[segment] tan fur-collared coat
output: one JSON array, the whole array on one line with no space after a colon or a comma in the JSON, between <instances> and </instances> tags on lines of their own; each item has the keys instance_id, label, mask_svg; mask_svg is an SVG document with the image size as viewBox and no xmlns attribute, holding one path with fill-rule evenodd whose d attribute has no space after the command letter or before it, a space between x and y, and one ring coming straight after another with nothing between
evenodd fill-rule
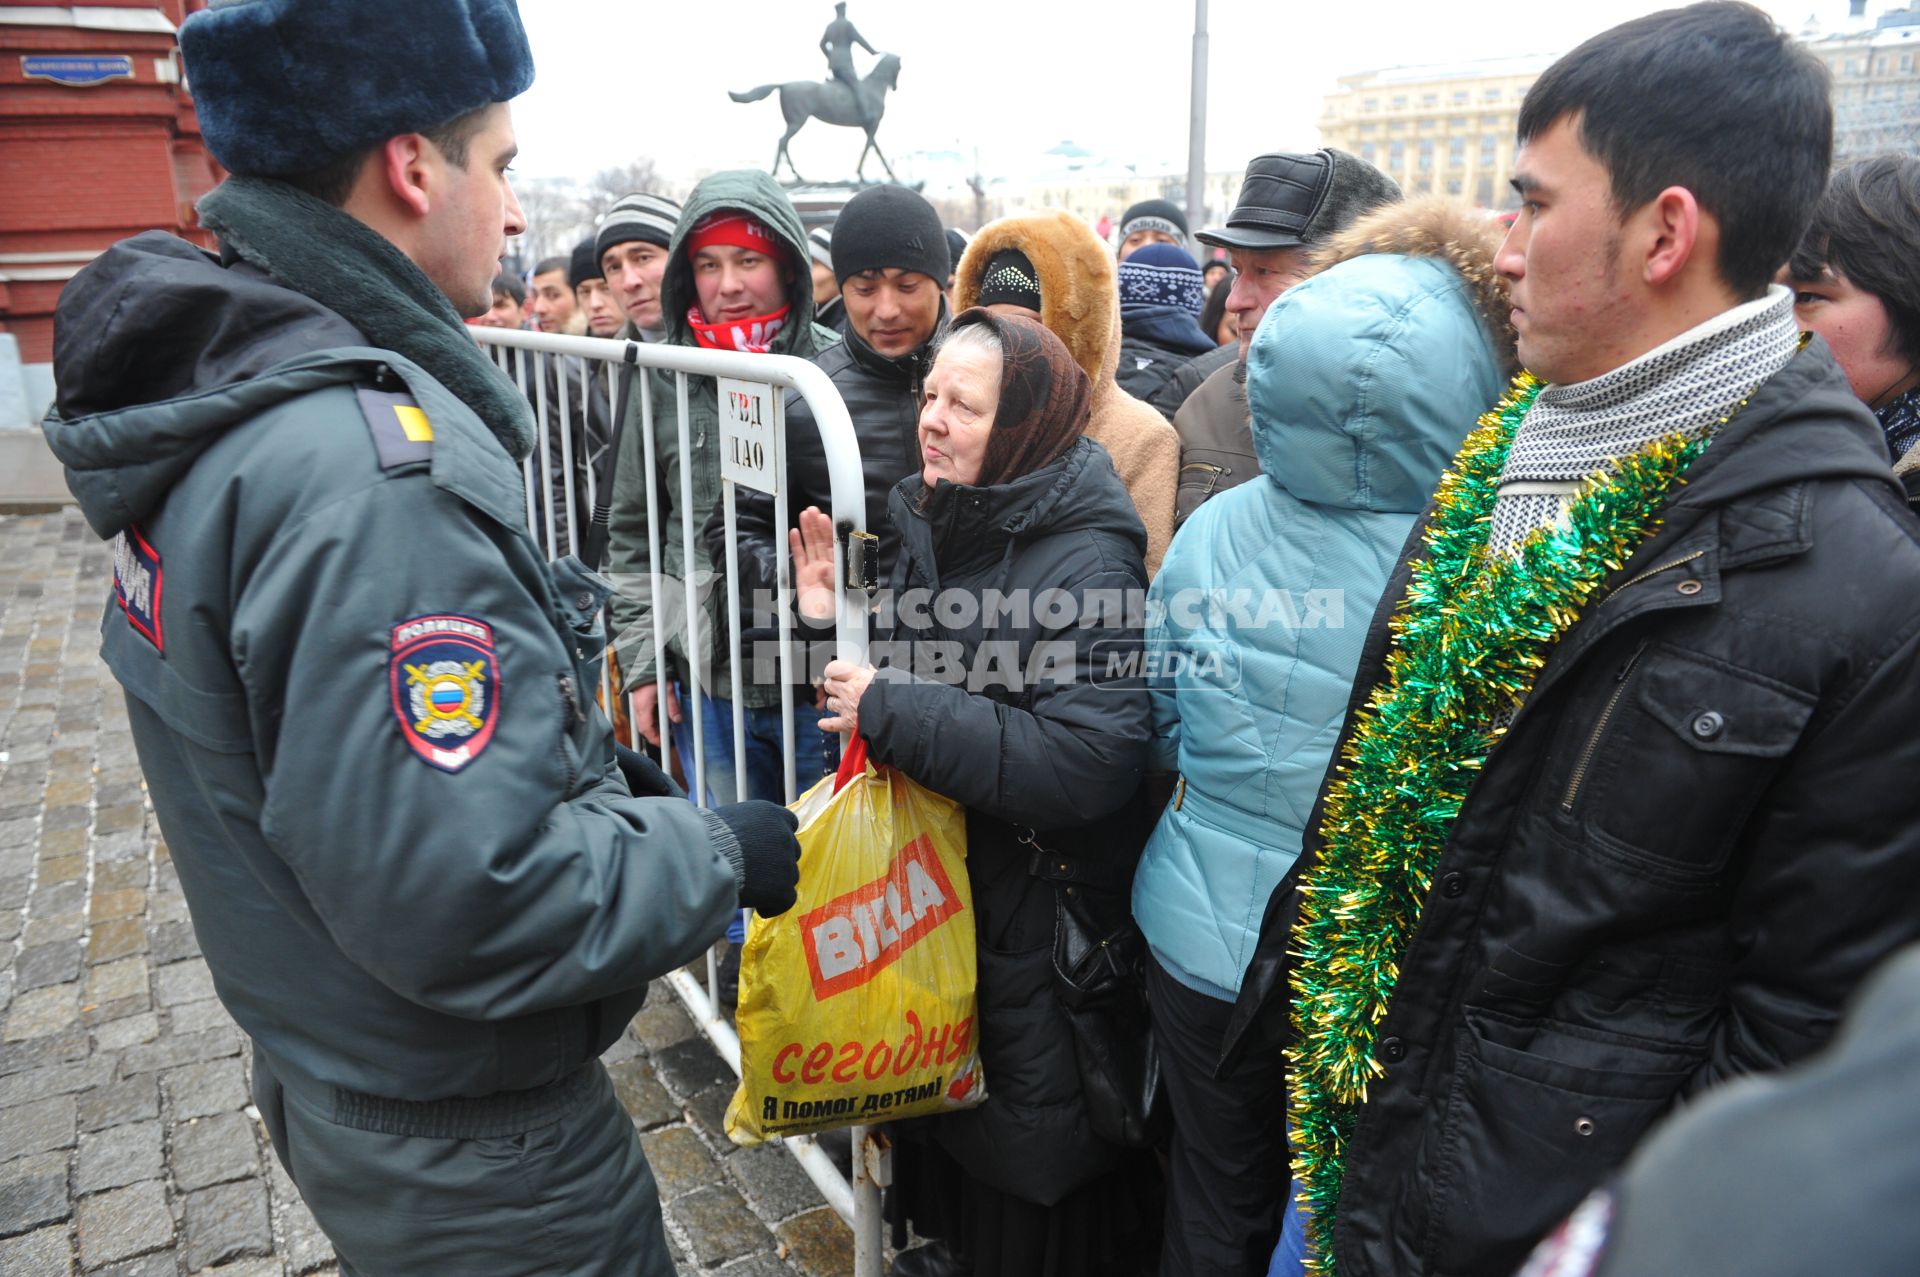
<instances>
[{"instance_id":1,"label":"tan fur-collared coat","mask_svg":"<svg viewBox=\"0 0 1920 1277\"><path fill-rule=\"evenodd\" d=\"M1012 247L1026 254L1038 275L1042 302L1041 321L1063 342L1092 382L1091 420L1086 435L1107 449L1146 529L1148 541L1145 563L1150 576L1157 571L1172 535L1180 453L1178 435L1156 410L1120 389L1115 380L1121 340L1121 318L1113 255L1085 222L1066 212L1051 211L1002 219L986 226L974 237L956 270L954 305L956 313L976 304L985 267L997 253Z\"/></svg>"}]
</instances>

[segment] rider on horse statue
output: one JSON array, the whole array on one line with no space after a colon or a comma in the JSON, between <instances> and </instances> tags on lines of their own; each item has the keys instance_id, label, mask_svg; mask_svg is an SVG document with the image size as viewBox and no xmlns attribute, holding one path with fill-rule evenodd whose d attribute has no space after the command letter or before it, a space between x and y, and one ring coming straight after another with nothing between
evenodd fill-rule
<instances>
[{"instance_id":1,"label":"rider on horse statue","mask_svg":"<svg viewBox=\"0 0 1920 1277\"><path fill-rule=\"evenodd\" d=\"M891 180L894 175L874 136L884 115L888 91L897 88L900 62L898 55L876 51L845 16L846 3L835 4L836 16L826 29L819 44L829 63L831 78L824 82L802 81L761 85L749 91L728 93L733 102L755 103L777 93L786 128L777 146L772 172L778 173L783 160L796 181L801 177L793 168L787 144L809 119L818 119L827 124L863 129L867 138L854 174L864 183L864 163L869 152L877 157ZM852 51L856 44L879 59L864 78L856 73Z\"/></svg>"},{"instance_id":2,"label":"rider on horse statue","mask_svg":"<svg viewBox=\"0 0 1920 1277\"><path fill-rule=\"evenodd\" d=\"M819 46L827 59L831 78L847 86L854 96L863 116L866 111L866 103L852 57L853 46L857 44L871 55L878 56L878 51L873 48L846 16L847 4L843 0L835 5L836 17L824 31Z\"/></svg>"}]
</instances>

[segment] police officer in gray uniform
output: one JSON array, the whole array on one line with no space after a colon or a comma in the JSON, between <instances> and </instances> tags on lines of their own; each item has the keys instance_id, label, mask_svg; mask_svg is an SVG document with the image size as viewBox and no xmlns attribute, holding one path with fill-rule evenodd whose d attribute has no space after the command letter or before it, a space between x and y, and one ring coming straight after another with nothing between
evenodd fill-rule
<instances>
[{"instance_id":1,"label":"police officer in gray uniform","mask_svg":"<svg viewBox=\"0 0 1920 1277\"><path fill-rule=\"evenodd\" d=\"M508 102L532 82L532 59L512 0L234 0L188 18L180 38L207 144L234 175L199 205L222 247L217 257L156 231L116 244L64 289L55 333L59 402L45 429L91 526L114 546L102 654L122 684L148 788L221 999L254 1041L254 1094L280 1159L352 1274L671 1273L654 1180L599 1059L641 1005L648 980L699 955L741 905L774 914L793 905L798 849L788 812L765 802L700 812L639 756L621 756L594 702L604 582L572 560L550 570L527 531L521 468L535 438L527 400L484 359L460 320L485 311L505 239L525 225L505 174L515 147Z\"/></svg>"}]
</instances>

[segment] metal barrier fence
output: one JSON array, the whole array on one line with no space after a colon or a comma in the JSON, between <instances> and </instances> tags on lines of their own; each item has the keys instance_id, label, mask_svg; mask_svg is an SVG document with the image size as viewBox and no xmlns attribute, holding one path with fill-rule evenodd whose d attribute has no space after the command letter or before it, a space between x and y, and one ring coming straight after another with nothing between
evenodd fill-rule
<instances>
[{"instance_id":1,"label":"metal barrier fence","mask_svg":"<svg viewBox=\"0 0 1920 1277\"><path fill-rule=\"evenodd\" d=\"M689 376L715 378L720 403L727 602L735 774L741 801L749 797L741 681L744 655L739 601L736 484L773 495L776 531L791 527L784 484L784 390L802 395L819 430L829 472L833 519L842 550L835 563L836 655L842 660L865 661L867 593L846 577L848 532L865 534L865 493L858 444L844 401L824 373L803 359L475 327L472 332L535 406L539 439L524 466L529 526L551 558L581 547L599 491L595 449L609 447L621 365L631 365L638 411L629 410L623 430L640 432L649 518L648 575L654 665L664 679L669 668L663 626L662 519L655 500L662 466L656 450L650 378L670 375L674 382L680 486L675 496L685 563L695 562L695 541L709 513L693 509L690 429L688 419ZM855 1235L855 1277L882 1277L881 1191L891 1178L890 1151L877 1131L854 1126L851 1182L811 1136L781 1140ZM740 1070L739 1040L719 1005L716 962L709 948L705 986L681 969L667 976L669 985L737 1076ZM778 608L778 657L785 798L797 798L790 613ZM684 712L693 735L689 793L702 806L708 798L699 661L693 660ZM683 581L687 652L699 652L700 582L689 571ZM672 752L667 700L662 696L655 708L664 763ZM791 566L781 534L778 587L781 600L792 599ZM617 694L603 667L601 696L611 715ZM627 743L639 747L637 721Z\"/></svg>"}]
</instances>

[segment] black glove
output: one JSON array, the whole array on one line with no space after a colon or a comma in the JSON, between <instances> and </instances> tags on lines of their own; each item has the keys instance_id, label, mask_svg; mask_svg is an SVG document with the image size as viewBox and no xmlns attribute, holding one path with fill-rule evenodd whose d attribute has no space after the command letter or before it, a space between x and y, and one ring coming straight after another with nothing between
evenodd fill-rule
<instances>
[{"instance_id":1,"label":"black glove","mask_svg":"<svg viewBox=\"0 0 1920 1277\"><path fill-rule=\"evenodd\" d=\"M646 755L615 742L614 749L617 763L634 797L670 797L686 800L687 794L662 768Z\"/></svg>"},{"instance_id":2,"label":"black glove","mask_svg":"<svg viewBox=\"0 0 1920 1277\"><path fill-rule=\"evenodd\" d=\"M795 835L799 819L789 810L771 802L751 801L717 808L714 814L728 827L739 843L739 858L734 867L741 884L739 894L740 904L766 917L778 916L793 907L797 899L798 862L801 850Z\"/></svg>"}]
</instances>

